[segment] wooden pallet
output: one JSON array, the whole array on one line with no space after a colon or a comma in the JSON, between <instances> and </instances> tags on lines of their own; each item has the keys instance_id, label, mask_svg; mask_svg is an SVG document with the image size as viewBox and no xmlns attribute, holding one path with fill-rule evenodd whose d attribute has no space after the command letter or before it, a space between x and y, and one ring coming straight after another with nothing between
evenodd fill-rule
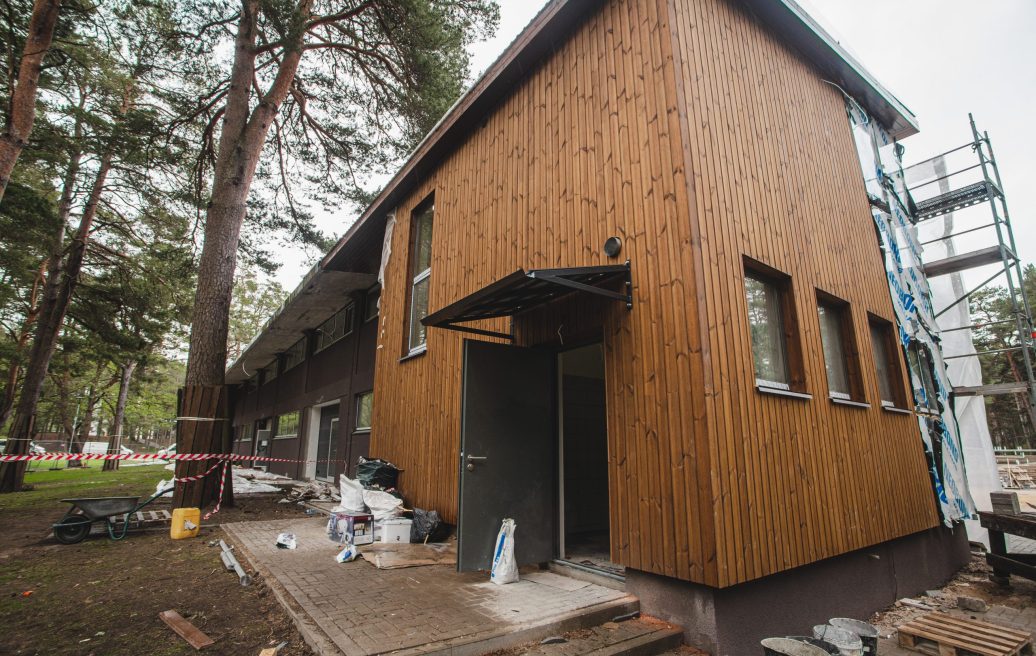
<instances>
[{"instance_id":1,"label":"wooden pallet","mask_svg":"<svg viewBox=\"0 0 1036 656\"><path fill-rule=\"evenodd\" d=\"M1030 633L985 622L955 617L941 612L933 612L898 628L898 642L901 647L933 656L1030 656L1034 653Z\"/></svg>"},{"instance_id":2,"label":"wooden pallet","mask_svg":"<svg viewBox=\"0 0 1036 656\"><path fill-rule=\"evenodd\" d=\"M163 509L159 510L150 510L138 511L130 517L131 525L144 526L152 524L171 522L171 514L168 510ZM120 516L116 519L116 524L122 524L122 517Z\"/></svg>"}]
</instances>

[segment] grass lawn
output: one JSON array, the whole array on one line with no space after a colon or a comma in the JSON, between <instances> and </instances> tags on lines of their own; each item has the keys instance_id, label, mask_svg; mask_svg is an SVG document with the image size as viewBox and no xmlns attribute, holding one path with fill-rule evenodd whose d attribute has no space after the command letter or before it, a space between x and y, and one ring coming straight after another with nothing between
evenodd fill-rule
<instances>
[{"instance_id":1,"label":"grass lawn","mask_svg":"<svg viewBox=\"0 0 1036 656\"><path fill-rule=\"evenodd\" d=\"M162 464L127 467L105 473L99 460L88 467L56 470L42 469L27 474L25 481L31 490L0 495L0 601L0 654L94 656L186 656L197 653L158 618L159 612L173 608L217 642L204 653L253 656L263 648L285 641L289 644L278 656L299 656L311 654L300 635L257 571L251 571L255 583L243 589L235 576L225 571L212 541L226 536L218 523L297 516L304 511L294 504L277 504L280 495L245 496L202 525L201 535L194 539L171 541L168 523L144 530L131 530L124 540L114 542L99 530L78 545L61 545L52 538L50 527L69 507L59 500L72 497L150 496L159 480L171 477ZM168 497L158 500L146 509L169 508Z\"/></svg>"},{"instance_id":2,"label":"grass lawn","mask_svg":"<svg viewBox=\"0 0 1036 656\"><path fill-rule=\"evenodd\" d=\"M46 506L57 509L60 499L97 496L147 496L155 491L157 482L162 479L168 479L173 473L164 470L164 464L128 467L123 466L117 471L101 471L102 461L86 461L87 467L55 470L44 469L28 472L25 477L25 484L33 488L29 491L0 495L0 511Z\"/></svg>"}]
</instances>

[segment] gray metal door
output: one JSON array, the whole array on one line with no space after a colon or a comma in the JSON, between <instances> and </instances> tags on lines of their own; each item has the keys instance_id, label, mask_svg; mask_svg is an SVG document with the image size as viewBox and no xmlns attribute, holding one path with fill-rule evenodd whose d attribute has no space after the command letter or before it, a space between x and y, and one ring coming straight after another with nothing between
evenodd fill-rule
<instances>
[{"instance_id":1,"label":"gray metal door","mask_svg":"<svg viewBox=\"0 0 1036 656\"><path fill-rule=\"evenodd\" d=\"M495 539L504 518L513 518L517 526L515 533L515 556L520 565L550 561L554 557L555 491L555 355L551 352L471 340L466 340L464 348L460 481L458 569L462 571L490 570Z\"/></svg>"}]
</instances>

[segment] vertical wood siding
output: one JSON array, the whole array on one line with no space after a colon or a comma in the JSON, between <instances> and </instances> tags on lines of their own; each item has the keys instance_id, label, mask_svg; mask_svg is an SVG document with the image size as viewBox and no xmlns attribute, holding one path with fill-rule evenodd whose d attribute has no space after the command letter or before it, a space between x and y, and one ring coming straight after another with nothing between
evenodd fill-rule
<instances>
[{"instance_id":1,"label":"vertical wood siding","mask_svg":"<svg viewBox=\"0 0 1036 656\"><path fill-rule=\"evenodd\" d=\"M404 471L400 485L414 506L438 509L448 521L456 521L462 334L429 329L427 354L405 360L410 213L432 191L436 198L429 309L438 309L517 269L607 264L601 248L607 236L619 235L632 265L635 301L632 312L615 303L601 311L606 360L612 557L629 567L718 586L744 581L935 525L934 510L915 419L879 410L864 310L889 318L891 308L840 96L725 0L613 0L586 21L399 207L382 294L371 453L395 461ZM792 275L800 321L811 402L763 397L754 391L741 266L743 253ZM851 302L872 410L835 407L827 401L816 316L814 285ZM518 336L549 340L566 317L562 307L543 311L541 331L520 318Z\"/></svg>"},{"instance_id":2,"label":"vertical wood siding","mask_svg":"<svg viewBox=\"0 0 1036 656\"><path fill-rule=\"evenodd\" d=\"M866 313L892 319L891 303L841 94L731 1L669 2L678 69L678 89L686 108L684 123L693 186L691 216L701 240L695 244L695 261L701 263L701 331L706 369L715 373L702 387L707 405L719 584L726 586L935 526L937 516L915 417L881 410ZM744 293L743 255L790 274L810 401L791 400L756 392ZM817 314L817 288L849 302L860 354L868 410L830 403Z\"/></svg>"}]
</instances>

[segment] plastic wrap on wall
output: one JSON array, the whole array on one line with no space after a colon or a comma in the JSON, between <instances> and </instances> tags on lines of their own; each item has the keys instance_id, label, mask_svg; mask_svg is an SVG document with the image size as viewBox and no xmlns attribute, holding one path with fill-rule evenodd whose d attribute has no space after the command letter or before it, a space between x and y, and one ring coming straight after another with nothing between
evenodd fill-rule
<instances>
[{"instance_id":1,"label":"plastic wrap on wall","mask_svg":"<svg viewBox=\"0 0 1036 656\"><path fill-rule=\"evenodd\" d=\"M928 282L921 270L921 250L912 218L911 203L901 165L902 147L852 99L847 97L847 111L852 128L881 249L898 329L900 343L910 370L910 378L922 441L934 490L943 520L947 524L972 517L974 509L967 482L958 424L949 395L951 388L944 361Z\"/></svg>"}]
</instances>

